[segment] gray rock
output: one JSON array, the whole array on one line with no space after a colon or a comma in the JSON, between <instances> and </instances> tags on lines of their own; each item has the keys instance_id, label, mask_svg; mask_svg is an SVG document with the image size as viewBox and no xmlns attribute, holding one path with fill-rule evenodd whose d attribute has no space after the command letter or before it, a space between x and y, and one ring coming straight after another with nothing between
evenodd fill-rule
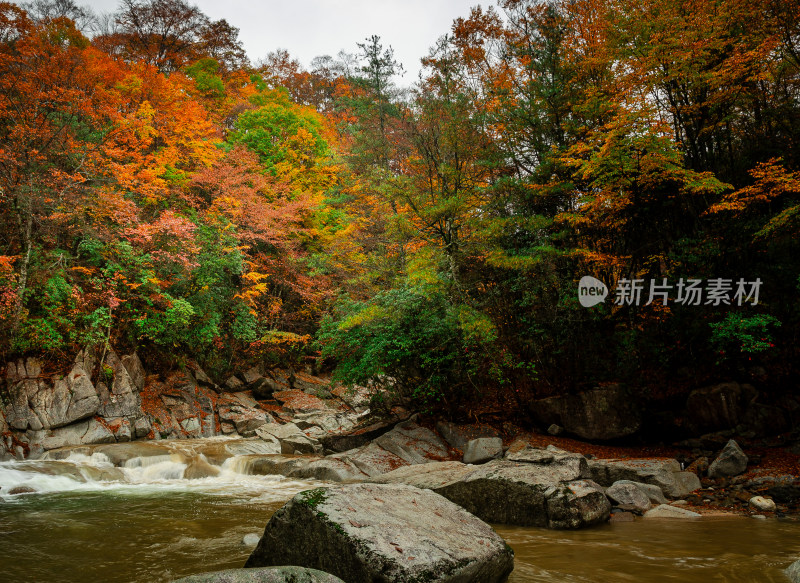
<instances>
[{"instance_id":1,"label":"gray rock","mask_svg":"<svg viewBox=\"0 0 800 583\"><path fill-rule=\"evenodd\" d=\"M376 438L391 430L395 424L385 421L381 421L367 425L354 428L343 433L332 434L322 437L320 440L325 450L339 453L349 451L366 445Z\"/></svg>"},{"instance_id":2,"label":"gray rock","mask_svg":"<svg viewBox=\"0 0 800 583\"><path fill-rule=\"evenodd\" d=\"M575 395L566 395L533 401L528 405L532 416L544 426L558 425L567 431L586 439L608 440L631 435L641 427L641 411L636 395L621 385L616 384L598 388Z\"/></svg>"},{"instance_id":3,"label":"gray rock","mask_svg":"<svg viewBox=\"0 0 800 583\"><path fill-rule=\"evenodd\" d=\"M225 443L225 450L230 454L235 456L244 455L272 455L281 453L281 446L279 441L269 434L265 434L261 439L257 439L241 440Z\"/></svg>"},{"instance_id":4,"label":"gray rock","mask_svg":"<svg viewBox=\"0 0 800 583\"><path fill-rule=\"evenodd\" d=\"M605 493L608 498L619 505L632 506L641 514L645 512L651 508L651 503L648 494L633 483L624 481L620 482L618 481L608 488Z\"/></svg>"},{"instance_id":5,"label":"gray rock","mask_svg":"<svg viewBox=\"0 0 800 583\"><path fill-rule=\"evenodd\" d=\"M800 583L800 559L788 567L785 572L791 583Z\"/></svg>"},{"instance_id":6,"label":"gray rock","mask_svg":"<svg viewBox=\"0 0 800 583\"><path fill-rule=\"evenodd\" d=\"M485 437L471 440L465 445L463 458L463 462L467 464L480 464L503 456L503 446L502 439L498 437Z\"/></svg>"},{"instance_id":7,"label":"gray rock","mask_svg":"<svg viewBox=\"0 0 800 583\"><path fill-rule=\"evenodd\" d=\"M687 398L686 407L687 416L693 430L698 433L702 433L734 428L743 421L745 413L749 405L757 395L756 389L749 385L733 382L723 383L698 389L691 392Z\"/></svg>"},{"instance_id":8,"label":"gray rock","mask_svg":"<svg viewBox=\"0 0 800 583\"><path fill-rule=\"evenodd\" d=\"M271 435L280 440L290 437L304 434L296 424L292 423L281 424L271 423L270 424L261 426L258 434L261 435L264 433Z\"/></svg>"},{"instance_id":9,"label":"gray rock","mask_svg":"<svg viewBox=\"0 0 800 583\"><path fill-rule=\"evenodd\" d=\"M650 484L660 487L663 493L672 498L680 498L684 497L701 486L700 482L696 475L690 472L682 472L679 463L673 459L624 459L622 460L589 460L589 466L592 478L600 484L607 487L620 480L625 480Z\"/></svg>"},{"instance_id":10,"label":"gray rock","mask_svg":"<svg viewBox=\"0 0 800 583\"><path fill-rule=\"evenodd\" d=\"M453 474L453 480L432 489L487 522L555 528L577 528L605 521L610 513L610 504L598 485L585 481L588 471L584 461L582 469L571 463L534 464L510 462L506 460L494 460L463 475L458 475L459 470L450 467L447 472Z\"/></svg>"},{"instance_id":11,"label":"gray rock","mask_svg":"<svg viewBox=\"0 0 800 583\"><path fill-rule=\"evenodd\" d=\"M98 444L116 443L116 439L110 430L96 419L89 420L45 432L41 445L45 450L49 450L68 446Z\"/></svg>"},{"instance_id":12,"label":"gray rock","mask_svg":"<svg viewBox=\"0 0 800 583\"><path fill-rule=\"evenodd\" d=\"M776 508L776 504L773 500L759 496L753 496L749 501L749 505L755 509L762 512L775 512Z\"/></svg>"},{"instance_id":13,"label":"gray rock","mask_svg":"<svg viewBox=\"0 0 800 583\"><path fill-rule=\"evenodd\" d=\"M564 434L564 429L559 425L554 423L549 426L547 430L548 434L552 435L553 436L558 436Z\"/></svg>"},{"instance_id":14,"label":"gray rock","mask_svg":"<svg viewBox=\"0 0 800 583\"><path fill-rule=\"evenodd\" d=\"M318 570L292 566L279 566L277 567L267 567L248 569L233 569L190 576L173 581L173 583L344 583L340 578Z\"/></svg>"},{"instance_id":15,"label":"gray rock","mask_svg":"<svg viewBox=\"0 0 800 583\"><path fill-rule=\"evenodd\" d=\"M146 416L142 416L135 419L133 426L133 433L136 439L145 437L149 434L152 429L152 426L149 419Z\"/></svg>"},{"instance_id":16,"label":"gray rock","mask_svg":"<svg viewBox=\"0 0 800 583\"><path fill-rule=\"evenodd\" d=\"M403 466L410 465L407 461L395 454L383 448L375 443L372 443L359 449L329 456L340 459L357 467L360 471L369 476L377 476L391 471Z\"/></svg>"},{"instance_id":17,"label":"gray rock","mask_svg":"<svg viewBox=\"0 0 800 583\"><path fill-rule=\"evenodd\" d=\"M409 420L399 424L390 431L375 439L374 443L397 456L410 464L420 464L435 460L440 461L449 457L449 447L436 433Z\"/></svg>"},{"instance_id":18,"label":"gray rock","mask_svg":"<svg viewBox=\"0 0 800 583\"><path fill-rule=\"evenodd\" d=\"M136 352L130 355L126 355L121 358L121 362L128 374L132 382L134 387L137 391L141 391L144 387L145 383L145 370Z\"/></svg>"},{"instance_id":19,"label":"gray rock","mask_svg":"<svg viewBox=\"0 0 800 583\"><path fill-rule=\"evenodd\" d=\"M110 390L103 400L98 412L102 416L107 418L120 417L131 417L135 418L141 416L141 401L138 391L127 370L123 364L113 351L110 351L106 357L106 365L113 370L113 380ZM98 385L98 394L104 393Z\"/></svg>"},{"instance_id":20,"label":"gray rock","mask_svg":"<svg viewBox=\"0 0 800 583\"><path fill-rule=\"evenodd\" d=\"M747 457L735 441L731 438L714 461L710 465L708 471L708 476L714 478L735 476L741 474L746 470L748 461Z\"/></svg>"},{"instance_id":21,"label":"gray rock","mask_svg":"<svg viewBox=\"0 0 800 583\"><path fill-rule=\"evenodd\" d=\"M180 421L181 426L188 436L195 437L200 437L201 431L201 424L197 417L189 417Z\"/></svg>"},{"instance_id":22,"label":"gray rock","mask_svg":"<svg viewBox=\"0 0 800 583\"><path fill-rule=\"evenodd\" d=\"M664 496L663 492L660 487L652 484L648 484L640 482L636 482L628 480L621 480L614 483L617 484L629 484L634 485L644 492L648 497L650 502L654 504L667 504L667 500Z\"/></svg>"},{"instance_id":23,"label":"gray rock","mask_svg":"<svg viewBox=\"0 0 800 583\"><path fill-rule=\"evenodd\" d=\"M589 480L580 480L557 486L554 490L549 490L545 492L547 499L548 528L555 529L576 529L604 522L609 518L611 506L601 487Z\"/></svg>"},{"instance_id":24,"label":"gray rock","mask_svg":"<svg viewBox=\"0 0 800 583\"><path fill-rule=\"evenodd\" d=\"M700 480L696 473L686 471L676 472L673 475L676 483L674 493L675 491L674 497L682 497L703 487Z\"/></svg>"},{"instance_id":25,"label":"gray rock","mask_svg":"<svg viewBox=\"0 0 800 583\"><path fill-rule=\"evenodd\" d=\"M446 421L440 421L436 423L436 429L442 436L453 448L464 451L467 442L471 440L486 437L500 437L499 433L493 428L487 426L473 425L458 425L454 423Z\"/></svg>"},{"instance_id":26,"label":"gray rock","mask_svg":"<svg viewBox=\"0 0 800 583\"><path fill-rule=\"evenodd\" d=\"M259 542L261 537L259 533L249 533L243 537L242 544L246 546L255 547Z\"/></svg>"},{"instance_id":27,"label":"gray rock","mask_svg":"<svg viewBox=\"0 0 800 583\"><path fill-rule=\"evenodd\" d=\"M281 453L288 454L306 454L321 453L323 449L319 443L304 435L292 435L281 440Z\"/></svg>"},{"instance_id":28,"label":"gray rock","mask_svg":"<svg viewBox=\"0 0 800 583\"><path fill-rule=\"evenodd\" d=\"M91 419L88 423L87 431L82 437L80 443L85 445L96 444L102 444L115 443L116 440L112 432L103 424L96 419Z\"/></svg>"},{"instance_id":29,"label":"gray rock","mask_svg":"<svg viewBox=\"0 0 800 583\"><path fill-rule=\"evenodd\" d=\"M449 484L455 483L474 471L472 467L458 461L447 461L443 462L433 462L426 464L414 466L406 466L370 479L373 483L390 483L411 485L417 488L435 490Z\"/></svg>"},{"instance_id":30,"label":"gray rock","mask_svg":"<svg viewBox=\"0 0 800 583\"><path fill-rule=\"evenodd\" d=\"M346 482L361 481L368 476L354 464L345 459L340 459L328 457L309 461L306 465L295 466L287 472L287 476L291 477L307 479L313 479L330 482Z\"/></svg>"},{"instance_id":31,"label":"gray rock","mask_svg":"<svg viewBox=\"0 0 800 583\"><path fill-rule=\"evenodd\" d=\"M218 415L221 423L227 423L234 426L235 430L243 436L254 436L259 428L272 420L266 412L235 402L218 408Z\"/></svg>"},{"instance_id":32,"label":"gray rock","mask_svg":"<svg viewBox=\"0 0 800 583\"><path fill-rule=\"evenodd\" d=\"M258 545L244 567L257 567L288 563L317 568L336 575L349 582L386 581L475 582L490 583L506 581L513 568L513 552L490 526L433 492L402 485L355 484L346 486L318 489L300 493L272 516Z\"/></svg>"},{"instance_id":33,"label":"gray rock","mask_svg":"<svg viewBox=\"0 0 800 583\"><path fill-rule=\"evenodd\" d=\"M589 472L584 456L554 452L545 463L513 462L506 460L495 460L477 468L457 462L436 462L397 469L381 476L370 478L370 481L384 483L404 483L433 490L487 522L556 528L579 528L606 520L612 507L598 485L585 479Z\"/></svg>"},{"instance_id":34,"label":"gray rock","mask_svg":"<svg viewBox=\"0 0 800 583\"><path fill-rule=\"evenodd\" d=\"M702 516L697 513L681 508L665 504L662 504L644 513L644 518L676 518L680 519L693 518L698 518Z\"/></svg>"}]
</instances>

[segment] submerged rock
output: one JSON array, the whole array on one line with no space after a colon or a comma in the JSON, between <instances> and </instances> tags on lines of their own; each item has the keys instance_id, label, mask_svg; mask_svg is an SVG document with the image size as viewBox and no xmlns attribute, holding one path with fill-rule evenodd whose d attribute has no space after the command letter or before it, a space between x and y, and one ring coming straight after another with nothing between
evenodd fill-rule
<instances>
[{"instance_id":1,"label":"submerged rock","mask_svg":"<svg viewBox=\"0 0 800 583\"><path fill-rule=\"evenodd\" d=\"M278 566L249 569L234 569L193 575L173 581L173 583L343 583L341 579L318 570L292 566Z\"/></svg>"},{"instance_id":2,"label":"submerged rock","mask_svg":"<svg viewBox=\"0 0 800 583\"><path fill-rule=\"evenodd\" d=\"M468 582L494 583L506 581L513 568L513 552L489 525L435 493L404 485L355 484L301 492L272 516L258 546L246 563L247 568L289 563L299 564L333 573L349 583L376 581L409 582Z\"/></svg>"},{"instance_id":3,"label":"submerged rock","mask_svg":"<svg viewBox=\"0 0 800 583\"><path fill-rule=\"evenodd\" d=\"M785 572L791 583L800 583L800 559L788 567Z\"/></svg>"}]
</instances>

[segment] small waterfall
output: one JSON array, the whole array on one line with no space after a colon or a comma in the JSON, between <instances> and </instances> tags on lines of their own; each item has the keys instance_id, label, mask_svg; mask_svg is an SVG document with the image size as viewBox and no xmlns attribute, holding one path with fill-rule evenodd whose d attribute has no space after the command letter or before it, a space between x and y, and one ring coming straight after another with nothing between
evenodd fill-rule
<instances>
[{"instance_id":1,"label":"small waterfall","mask_svg":"<svg viewBox=\"0 0 800 583\"><path fill-rule=\"evenodd\" d=\"M280 475L265 475L262 467L271 455L259 453L260 442L222 440L193 440L195 443L162 441L157 443L147 442L85 447L67 452L63 450L39 460L0 462L0 497L7 502L17 500L28 495L78 491L123 491L127 494L150 495L165 491L190 491L218 495L241 495L256 502L270 502L285 499L297 492L318 485L316 481L288 479ZM234 455L232 451L245 453ZM255 472L257 463L260 471Z\"/></svg>"},{"instance_id":2,"label":"small waterfall","mask_svg":"<svg viewBox=\"0 0 800 583\"><path fill-rule=\"evenodd\" d=\"M163 455L133 458L125 462L123 469L128 482L136 484L143 484L157 482L167 480L178 480L182 479L187 466L184 460L179 455Z\"/></svg>"}]
</instances>

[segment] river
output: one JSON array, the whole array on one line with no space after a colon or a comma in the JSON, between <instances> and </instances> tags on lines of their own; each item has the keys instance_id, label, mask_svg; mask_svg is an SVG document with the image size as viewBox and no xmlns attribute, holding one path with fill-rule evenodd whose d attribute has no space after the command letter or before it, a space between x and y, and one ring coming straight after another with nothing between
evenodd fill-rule
<instances>
[{"instance_id":1,"label":"river","mask_svg":"<svg viewBox=\"0 0 800 583\"><path fill-rule=\"evenodd\" d=\"M102 581L109 583L158 583L200 572L242 566L252 548L242 543L245 534L261 533L271 514L293 495L320 483L274 476L248 476L245 456L201 456L203 461L218 462L211 476L188 480L182 476L197 459L187 454L185 442L166 455L128 458L121 467L114 467L103 453L72 454L63 461L0 462L0 570L5 581L36 583ZM495 528L516 551L515 568L509 582L686 582L787 582L782 570L800 555L800 523L792 520L733 518L705 518L688 521L640 520L578 531L565 531L499 526ZM10 494L16 488L33 492ZM219 441L209 451L219 451Z\"/></svg>"}]
</instances>

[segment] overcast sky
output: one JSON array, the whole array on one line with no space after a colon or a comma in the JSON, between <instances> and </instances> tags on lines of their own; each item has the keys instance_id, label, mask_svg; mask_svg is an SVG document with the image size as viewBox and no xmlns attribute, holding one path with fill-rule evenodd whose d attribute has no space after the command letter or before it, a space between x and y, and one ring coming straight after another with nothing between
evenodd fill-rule
<instances>
[{"instance_id":1,"label":"overcast sky","mask_svg":"<svg viewBox=\"0 0 800 583\"><path fill-rule=\"evenodd\" d=\"M334 56L341 50L353 53L357 52L357 43L374 34L381 36L384 46L393 46L396 60L402 63L407 72L402 79L402 84L409 85L415 81L420 67L419 61L440 36L449 32L455 18L468 16L470 7L480 4L484 6L494 4L494 0L261 0L189 0L213 20L224 19L240 29L240 37L251 61L255 62L278 48L284 48L307 68L314 57L326 54ZM77 4L91 7L95 12L112 12L117 8L118 0L76 0Z\"/></svg>"}]
</instances>

